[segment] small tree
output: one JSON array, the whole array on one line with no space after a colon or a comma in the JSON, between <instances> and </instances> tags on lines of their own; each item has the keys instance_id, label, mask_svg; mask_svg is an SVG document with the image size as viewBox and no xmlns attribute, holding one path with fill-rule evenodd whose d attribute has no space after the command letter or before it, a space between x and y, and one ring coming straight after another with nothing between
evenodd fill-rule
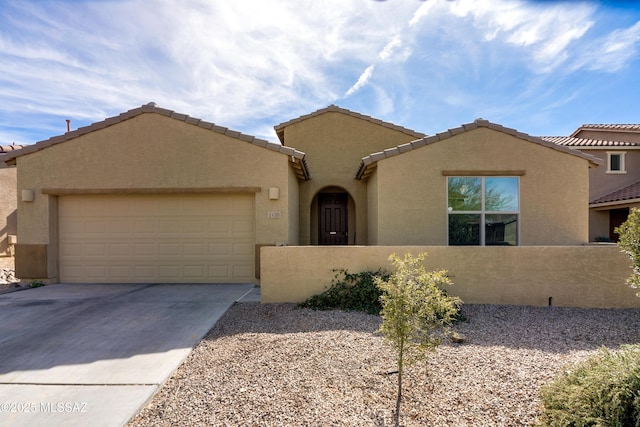
<instances>
[{"instance_id":1,"label":"small tree","mask_svg":"<svg viewBox=\"0 0 640 427\"><path fill-rule=\"evenodd\" d=\"M383 293L381 297L382 309L382 323L379 330L395 351L398 371L398 380L396 406L394 417L395 426L399 426L400 410L402 395L402 382L404 367L420 360L426 359L429 351L434 351L446 334L446 327L452 323L457 315L462 302L459 298L448 296L440 287L452 284L445 271L437 271L427 272L423 264L426 254L420 254L416 259L408 252L402 260L393 253L389 258L396 270L387 280L376 279L376 283L381 289Z\"/></svg>"},{"instance_id":2,"label":"small tree","mask_svg":"<svg viewBox=\"0 0 640 427\"><path fill-rule=\"evenodd\" d=\"M625 281L629 286L635 289L640 289L640 209L633 208L625 222L614 230L619 236L618 245L624 253L628 255L632 263L632 276ZM640 296L640 290L636 295Z\"/></svg>"}]
</instances>

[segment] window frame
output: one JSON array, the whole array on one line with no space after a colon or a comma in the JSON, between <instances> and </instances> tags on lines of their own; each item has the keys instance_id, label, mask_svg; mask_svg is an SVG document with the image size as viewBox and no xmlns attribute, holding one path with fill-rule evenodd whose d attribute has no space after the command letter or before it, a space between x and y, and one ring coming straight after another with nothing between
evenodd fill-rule
<instances>
[{"instance_id":1,"label":"window frame","mask_svg":"<svg viewBox=\"0 0 640 427\"><path fill-rule=\"evenodd\" d=\"M447 215L447 246L498 246L500 245L486 245L486 215L515 215L517 219L516 232L516 240L515 245L507 245L510 246L520 246L521 207L520 176L516 175L447 175L446 185ZM459 210L454 211L449 205L449 184L451 178L479 178L481 187L481 205L480 210ZM506 210L502 211L486 210L486 178L515 178L517 183L517 210ZM469 245L452 245L450 241L450 233L449 229L450 223L450 219L452 215L480 215L479 231L480 233L478 245L473 244Z\"/></svg>"},{"instance_id":2,"label":"window frame","mask_svg":"<svg viewBox=\"0 0 640 427\"><path fill-rule=\"evenodd\" d=\"M607 167L606 174L626 174L626 164L625 159L626 151L607 151ZM611 168L612 162L612 156L619 156L620 165L620 169L615 170Z\"/></svg>"}]
</instances>

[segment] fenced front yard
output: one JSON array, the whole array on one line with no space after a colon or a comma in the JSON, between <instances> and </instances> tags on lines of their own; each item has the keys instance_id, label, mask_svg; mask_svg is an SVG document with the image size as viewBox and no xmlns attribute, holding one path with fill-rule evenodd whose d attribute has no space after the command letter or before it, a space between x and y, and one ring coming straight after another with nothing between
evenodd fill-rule
<instances>
[{"instance_id":1,"label":"fenced front yard","mask_svg":"<svg viewBox=\"0 0 640 427\"><path fill-rule=\"evenodd\" d=\"M512 304L516 305L615 308L640 307L640 299L624 282L631 272L629 259L614 245L585 245L579 246L460 247L424 246L311 246L261 247L260 268L262 302L300 302L312 295L322 292L330 283L335 274L334 269L346 269L351 272L391 268L387 257L392 253L400 254L427 252L427 269L447 269L454 283L449 292L460 297L468 304Z\"/></svg>"}]
</instances>

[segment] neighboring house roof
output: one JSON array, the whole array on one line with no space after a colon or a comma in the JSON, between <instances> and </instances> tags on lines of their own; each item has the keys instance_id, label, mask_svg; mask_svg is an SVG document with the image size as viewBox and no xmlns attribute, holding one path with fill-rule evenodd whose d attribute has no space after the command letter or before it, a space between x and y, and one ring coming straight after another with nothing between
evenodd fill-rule
<instances>
[{"instance_id":1,"label":"neighboring house roof","mask_svg":"<svg viewBox=\"0 0 640 427\"><path fill-rule=\"evenodd\" d=\"M635 132L640 132L640 124L584 124L571 134L572 137L575 136L584 130L599 130L612 131Z\"/></svg>"},{"instance_id":2,"label":"neighboring house roof","mask_svg":"<svg viewBox=\"0 0 640 427\"><path fill-rule=\"evenodd\" d=\"M590 201L591 208L594 205L600 205L602 206L612 204L629 203L633 201L640 201L640 181L639 181L594 199Z\"/></svg>"},{"instance_id":3,"label":"neighboring house roof","mask_svg":"<svg viewBox=\"0 0 640 427\"><path fill-rule=\"evenodd\" d=\"M21 145L17 145L14 143L10 145L0 145L0 155L18 150L19 150L25 146Z\"/></svg>"},{"instance_id":4,"label":"neighboring house roof","mask_svg":"<svg viewBox=\"0 0 640 427\"><path fill-rule=\"evenodd\" d=\"M448 139L456 135L482 127L491 129L512 135L518 138L588 160L591 166L597 166L602 162L598 158L581 152L577 150L552 143L539 137L534 137L511 128L507 128L501 125L492 123L483 119L476 119L474 122L461 125L460 127L455 128L427 137L384 150L383 152L374 153L367 156L362 159L361 164L356 174L356 179L366 179L370 174L378 161L397 155L440 141Z\"/></svg>"},{"instance_id":5,"label":"neighboring house roof","mask_svg":"<svg viewBox=\"0 0 640 427\"><path fill-rule=\"evenodd\" d=\"M288 155L298 178L305 180L309 179L309 173L305 158L305 153L289 147L262 139L210 123L203 120L162 108L152 102L120 114L78 129L27 146L20 150L5 155L1 160L10 165L14 164L17 157L39 151L49 147L119 123L147 113L158 114L168 117L221 134L225 135L274 151Z\"/></svg>"},{"instance_id":6,"label":"neighboring house roof","mask_svg":"<svg viewBox=\"0 0 640 427\"><path fill-rule=\"evenodd\" d=\"M541 138L546 141L559 145L569 147L579 147L579 149L604 147L640 147L640 142L613 141L596 139L582 138L571 136L542 136Z\"/></svg>"},{"instance_id":7,"label":"neighboring house roof","mask_svg":"<svg viewBox=\"0 0 640 427\"><path fill-rule=\"evenodd\" d=\"M342 108L332 104L327 107L274 126L277 135L282 144L284 144L284 129L293 124L301 122L310 118L315 117L330 112L338 112L388 128L404 133L414 138L421 138L427 135L423 133L416 131L388 122L383 121L378 119Z\"/></svg>"}]
</instances>

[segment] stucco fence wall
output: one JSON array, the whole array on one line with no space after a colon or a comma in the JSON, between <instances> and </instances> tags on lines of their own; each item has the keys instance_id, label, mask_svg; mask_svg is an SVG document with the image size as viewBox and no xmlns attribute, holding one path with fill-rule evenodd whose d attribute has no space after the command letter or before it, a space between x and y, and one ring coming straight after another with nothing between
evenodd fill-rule
<instances>
[{"instance_id":1,"label":"stucco fence wall","mask_svg":"<svg viewBox=\"0 0 640 427\"><path fill-rule=\"evenodd\" d=\"M391 253L402 255L407 252L417 254L427 252L426 265L429 270L446 269L455 284L448 289L449 294L457 295L468 304L504 304L546 306L550 304L560 306L609 308L640 307L640 299L624 282L631 272L629 259L614 245L587 245L581 246L464 247L345 246L261 247L261 297L263 303L284 302L301 302L327 288L335 274L334 269L346 269L353 273L381 268L392 270L388 258Z\"/></svg>"},{"instance_id":2,"label":"stucco fence wall","mask_svg":"<svg viewBox=\"0 0 640 427\"><path fill-rule=\"evenodd\" d=\"M15 261L13 257L1 256L0 257L0 269L14 269L15 267Z\"/></svg>"}]
</instances>

